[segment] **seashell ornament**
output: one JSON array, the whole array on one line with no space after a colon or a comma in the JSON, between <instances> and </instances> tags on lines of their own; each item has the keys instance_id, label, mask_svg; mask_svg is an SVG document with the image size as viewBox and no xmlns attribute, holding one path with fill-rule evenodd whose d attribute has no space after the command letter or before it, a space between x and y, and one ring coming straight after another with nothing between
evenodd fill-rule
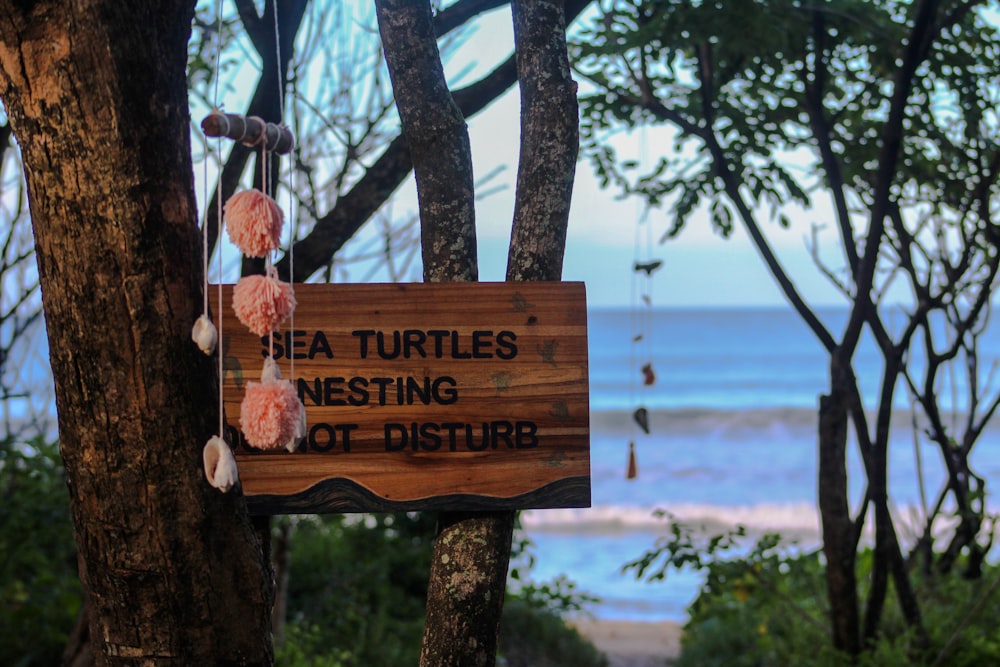
<instances>
[{"instance_id":1,"label":"seashell ornament","mask_svg":"<svg viewBox=\"0 0 1000 667\"><path fill-rule=\"evenodd\" d=\"M229 446L224 439L218 436L212 436L206 444L203 450L203 457L204 471L206 478L213 487L223 492L230 490L239 480L238 471L235 458Z\"/></svg>"},{"instance_id":2,"label":"seashell ornament","mask_svg":"<svg viewBox=\"0 0 1000 667\"><path fill-rule=\"evenodd\" d=\"M203 314L198 318L193 326L191 335L192 339L206 356L211 356L215 351L218 339L218 333L215 326L209 317Z\"/></svg>"}]
</instances>

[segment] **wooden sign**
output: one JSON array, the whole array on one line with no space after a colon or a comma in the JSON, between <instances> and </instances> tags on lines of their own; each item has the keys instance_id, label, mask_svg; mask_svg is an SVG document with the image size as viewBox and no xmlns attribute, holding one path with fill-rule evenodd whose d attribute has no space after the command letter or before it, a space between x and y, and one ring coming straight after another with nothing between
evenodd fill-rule
<instances>
[{"instance_id":1,"label":"wooden sign","mask_svg":"<svg viewBox=\"0 0 1000 667\"><path fill-rule=\"evenodd\" d=\"M254 335L239 323L231 309L232 286L223 287L224 401L227 439L234 446L243 490L251 512L259 514L432 510L488 510L590 506L588 359L585 286L581 283L449 283L445 284L297 284L294 326L287 322L271 341ZM261 451L248 446L239 430L239 411L246 381L257 381L270 343L284 379L291 379L307 411L307 434L295 451Z\"/></svg>"}]
</instances>

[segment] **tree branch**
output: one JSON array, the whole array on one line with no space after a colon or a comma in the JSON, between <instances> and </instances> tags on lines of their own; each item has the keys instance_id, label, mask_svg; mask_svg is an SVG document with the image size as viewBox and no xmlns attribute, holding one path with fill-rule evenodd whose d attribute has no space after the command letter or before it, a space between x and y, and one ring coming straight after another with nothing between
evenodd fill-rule
<instances>
[{"instance_id":1,"label":"tree branch","mask_svg":"<svg viewBox=\"0 0 1000 667\"><path fill-rule=\"evenodd\" d=\"M295 268L294 281L303 282L329 263L331 259L360 229L409 175L412 165L407 141L401 135L394 138L386 149L349 192L338 198L334 208L317 220L311 232L294 244ZM517 67L515 57L511 56L481 80L453 92L452 96L464 117L468 118L481 111L513 86L517 79ZM572 21L589 5L589 0L567 0L565 12L567 22ZM447 12L453 8L467 7L466 3L457 3L438 15L434 26L449 25L453 22L444 18ZM287 276L289 263L287 255L278 262L279 272ZM480 1L485 8L492 8L493 3L482 0L468 0L469 6L474 6Z\"/></svg>"}]
</instances>

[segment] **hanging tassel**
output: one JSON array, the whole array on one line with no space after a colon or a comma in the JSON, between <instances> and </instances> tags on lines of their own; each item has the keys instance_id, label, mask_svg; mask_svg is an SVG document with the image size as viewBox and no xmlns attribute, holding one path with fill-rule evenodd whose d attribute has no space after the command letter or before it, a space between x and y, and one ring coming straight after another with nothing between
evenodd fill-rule
<instances>
[{"instance_id":1,"label":"hanging tassel","mask_svg":"<svg viewBox=\"0 0 1000 667\"><path fill-rule=\"evenodd\" d=\"M252 275L241 278L233 289L232 298L232 307L239 321L253 333L259 336L269 335L289 317L296 306L296 302L291 285L278 279L276 270L272 266L267 275Z\"/></svg>"},{"instance_id":2,"label":"hanging tassel","mask_svg":"<svg viewBox=\"0 0 1000 667\"><path fill-rule=\"evenodd\" d=\"M250 445L259 449L271 449L284 448L290 451L294 450L300 438L304 435L303 420L304 409L291 383L282 379L273 358L267 358L260 382L248 382L241 406L239 422L247 441Z\"/></svg>"},{"instance_id":3,"label":"hanging tassel","mask_svg":"<svg viewBox=\"0 0 1000 667\"><path fill-rule=\"evenodd\" d=\"M641 371L643 375L643 386L652 386L655 382L655 374L653 370L652 363L650 362L642 366Z\"/></svg>"},{"instance_id":4,"label":"hanging tassel","mask_svg":"<svg viewBox=\"0 0 1000 667\"><path fill-rule=\"evenodd\" d=\"M640 407L634 411L633 416L634 421L638 424L645 434L649 435L650 431L648 417L648 410L644 407Z\"/></svg>"},{"instance_id":5,"label":"hanging tassel","mask_svg":"<svg viewBox=\"0 0 1000 667\"><path fill-rule=\"evenodd\" d=\"M253 189L234 194L225 204L224 220L230 240L246 255L252 257L263 257L279 247L281 232L284 220L283 212L278 205L271 197L257 189Z\"/></svg>"},{"instance_id":6,"label":"hanging tassel","mask_svg":"<svg viewBox=\"0 0 1000 667\"><path fill-rule=\"evenodd\" d=\"M637 466L634 441L629 441L629 449L627 473L626 478L630 480L637 478Z\"/></svg>"},{"instance_id":7,"label":"hanging tassel","mask_svg":"<svg viewBox=\"0 0 1000 667\"><path fill-rule=\"evenodd\" d=\"M646 276L649 277L664 264L662 260L651 260L646 262L640 262L636 261L634 264L634 272L645 272Z\"/></svg>"}]
</instances>

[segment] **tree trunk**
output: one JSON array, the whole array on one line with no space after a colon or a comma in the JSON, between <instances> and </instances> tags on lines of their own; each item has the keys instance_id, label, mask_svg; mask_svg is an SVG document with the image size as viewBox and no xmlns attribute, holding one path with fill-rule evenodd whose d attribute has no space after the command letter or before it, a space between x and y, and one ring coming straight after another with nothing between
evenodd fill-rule
<instances>
[{"instance_id":1,"label":"tree trunk","mask_svg":"<svg viewBox=\"0 0 1000 667\"><path fill-rule=\"evenodd\" d=\"M185 71L194 2L7 3L0 6L0 93L23 152L59 415L61 451L66 466L82 581L87 595L93 651L97 664L268 665L273 661L269 632L272 579L238 493L221 494L206 484L199 453L217 425L215 364L190 341L191 326L200 311L200 255L191 169Z\"/></svg>"},{"instance_id":2,"label":"tree trunk","mask_svg":"<svg viewBox=\"0 0 1000 667\"><path fill-rule=\"evenodd\" d=\"M447 89L431 24L429 5L395 0L377 1L380 30L403 128L411 150L421 212L424 279L430 281L477 279L471 157L464 118ZM578 142L575 86L569 77L562 2L513 3L518 69L522 93L522 144L515 218L508 278L519 280L556 280L560 277ZM441 513L432 559L425 629L420 662L423 667L465 667L494 665L514 520L514 512Z\"/></svg>"},{"instance_id":3,"label":"tree trunk","mask_svg":"<svg viewBox=\"0 0 1000 667\"><path fill-rule=\"evenodd\" d=\"M846 462L846 451L848 420L845 391L840 385L843 370L837 367L840 355L835 351L831 359L831 393L820 397L819 416L819 433L818 496L823 534L823 548L827 563L826 573L834 648L856 656L860 650L858 597L855 567L856 553L855 533L849 510Z\"/></svg>"}]
</instances>

